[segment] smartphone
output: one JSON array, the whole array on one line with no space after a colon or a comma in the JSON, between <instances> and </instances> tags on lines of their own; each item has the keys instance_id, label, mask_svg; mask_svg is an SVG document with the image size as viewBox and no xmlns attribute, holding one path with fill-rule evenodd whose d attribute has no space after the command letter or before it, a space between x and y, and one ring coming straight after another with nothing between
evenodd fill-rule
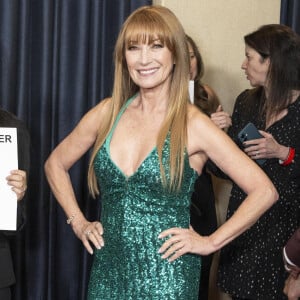
<instances>
[{"instance_id":1,"label":"smartphone","mask_svg":"<svg viewBox=\"0 0 300 300\"><path fill-rule=\"evenodd\" d=\"M242 143L249 140L258 139L263 137L259 132L255 125L253 123L249 122L238 134L238 137L241 142ZM255 161L260 165L262 165L265 163L266 159L256 159Z\"/></svg>"}]
</instances>

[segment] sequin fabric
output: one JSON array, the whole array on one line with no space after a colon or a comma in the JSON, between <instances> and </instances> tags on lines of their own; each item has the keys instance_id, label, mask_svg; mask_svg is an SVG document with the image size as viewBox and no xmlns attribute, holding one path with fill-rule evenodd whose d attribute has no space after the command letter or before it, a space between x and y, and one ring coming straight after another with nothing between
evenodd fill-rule
<instances>
[{"instance_id":1,"label":"sequin fabric","mask_svg":"<svg viewBox=\"0 0 300 300\"><path fill-rule=\"evenodd\" d=\"M268 159L262 168L270 178L278 190L279 200L259 219L257 223L221 251L218 279L218 284L225 292L241 298L260 300L287 299L283 292L284 282L288 274L284 269L282 257L282 251L283 247L296 228L300 227L300 163L299 159L300 149L300 97L288 107L288 114L268 128L267 132L272 134L278 143L287 146L295 147L296 151L295 162L288 166L282 166L278 163L278 159ZM239 96L236 102L232 116L233 120L229 135L236 141L237 134L250 120L260 129L265 130L265 120L257 115L259 102L252 112L243 98L248 94L248 90ZM245 195L237 186L233 184L228 210L227 217L231 216L242 202Z\"/></svg>"},{"instance_id":2,"label":"sequin fabric","mask_svg":"<svg viewBox=\"0 0 300 300\"><path fill-rule=\"evenodd\" d=\"M161 183L158 156L156 148L150 153L134 174L129 177L125 176L110 158L109 147L112 131L106 142L100 149L96 157L94 167L101 191L101 200L102 208L101 219L104 229L105 246L100 250L96 250L91 273L88 294L88 300L177 300L181 299L190 300L198 299L199 272L201 261L200 256L188 254L171 263L162 259L158 251L164 241L157 238L161 231L173 227L189 228L189 209L192 190L197 175L190 167L186 156L182 188L178 193L170 192L164 189ZM163 163L166 167L169 160L169 139L167 138L163 151Z\"/></svg>"}]
</instances>

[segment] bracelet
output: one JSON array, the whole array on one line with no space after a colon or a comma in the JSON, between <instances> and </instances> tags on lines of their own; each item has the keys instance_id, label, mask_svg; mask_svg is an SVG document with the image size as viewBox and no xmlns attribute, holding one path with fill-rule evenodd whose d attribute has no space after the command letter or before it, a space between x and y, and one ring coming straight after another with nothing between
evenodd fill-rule
<instances>
[{"instance_id":1,"label":"bracelet","mask_svg":"<svg viewBox=\"0 0 300 300\"><path fill-rule=\"evenodd\" d=\"M75 214L74 214L70 216L66 221L67 224L70 225L74 219L75 218Z\"/></svg>"},{"instance_id":2,"label":"bracelet","mask_svg":"<svg viewBox=\"0 0 300 300\"><path fill-rule=\"evenodd\" d=\"M279 159L279 163L283 166L286 166L294 162L295 152L295 148L289 147L289 152L287 157L284 161L280 160Z\"/></svg>"}]
</instances>

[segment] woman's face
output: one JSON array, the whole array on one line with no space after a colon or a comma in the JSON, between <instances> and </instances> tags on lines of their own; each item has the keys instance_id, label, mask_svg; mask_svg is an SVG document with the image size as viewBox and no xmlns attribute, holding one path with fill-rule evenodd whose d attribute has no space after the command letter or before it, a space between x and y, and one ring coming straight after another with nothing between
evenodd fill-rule
<instances>
[{"instance_id":1,"label":"woman's face","mask_svg":"<svg viewBox=\"0 0 300 300\"><path fill-rule=\"evenodd\" d=\"M244 70L248 80L253 87L262 86L266 87L267 83L267 78L270 62L269 58L263 59L259 53L252 48L246 45L245 50L245 55L246 57L243 62L241 68Z\"/></svg>"},{"instance_id":2,"label":"woman's face","mask_svg":"<svg viewBox=\"0 0 300 300\"><path fill-rule=\"evenodd\" d=\"M189 42L188 45L190 60L190 80L194 80L196 76L198 71L197 64L197 60L194 52L192 47Z\"/></svg>"},{"instance_id":3,"label":"woman's face","mask_svg":"<svg viewBox=\"0 0 300 300\"><path fill-rule=\"evenodd\" d=\"M172 54L166 46L162 44L160 40L157 39L150 43L131 42L126 49L125 56L129 73L132 79L140 88L151 89L166 83L169 85L170 81L174 63Z\"/></svg>"}]
</instances>

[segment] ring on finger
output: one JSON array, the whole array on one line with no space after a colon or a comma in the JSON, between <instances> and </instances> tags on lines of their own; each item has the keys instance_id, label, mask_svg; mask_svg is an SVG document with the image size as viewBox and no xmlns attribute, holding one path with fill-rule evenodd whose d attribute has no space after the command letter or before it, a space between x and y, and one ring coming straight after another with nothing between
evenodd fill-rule
<instances>
[{"instance_id":1,"label":"ring on finger","mask_svg":"<svg viewBox=\"0 0 300 300\"><path fill-rule=\"evenodd\" d=\"M84 233L87 237L93 232L90 230L86 230Z\"/></svg>"}]
</instances>

